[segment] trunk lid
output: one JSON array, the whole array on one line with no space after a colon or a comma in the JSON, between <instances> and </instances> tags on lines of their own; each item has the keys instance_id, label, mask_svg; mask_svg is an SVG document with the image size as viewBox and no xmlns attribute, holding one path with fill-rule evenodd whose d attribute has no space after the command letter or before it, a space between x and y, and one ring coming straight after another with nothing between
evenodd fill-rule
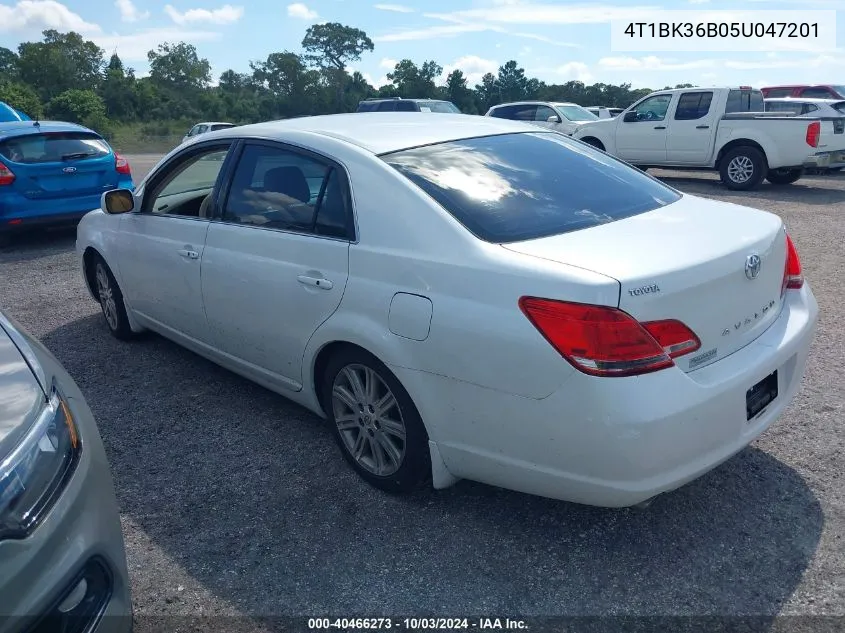
<instances>
[{"instance_id":1,"label":"trunk lid","mask_svg":"<svg viewBox=\"0 0 845 633\"><path fill-rule=\"evenodd\" d=\"M642 322L665 319L678 319L692 329L701 341L701 348L675 360L683 371L691 371L718 361L748 344L762 334L779 315L783 299L782 286L787 255L785 231L780 217L772 214L725 203L685 195L681 200L661 208L629 218L566 234L502 245L513 251L586 269L615 278L621 285L618 307Z\"/></svg>"},{"instance_id":2,"label":"trunk lid","mask_svg":"<svg viewBox=\"0 0 845 633\"><path fill-rule=\"evenodd\" d=\"M96 135L84 132L46 132L15 136L0 142L0 157L16 177L12 185L23 197L36 200L92 195L118 186L118 174L116 170L114 154L106 143Z\"/></svg>"}]
</instances>

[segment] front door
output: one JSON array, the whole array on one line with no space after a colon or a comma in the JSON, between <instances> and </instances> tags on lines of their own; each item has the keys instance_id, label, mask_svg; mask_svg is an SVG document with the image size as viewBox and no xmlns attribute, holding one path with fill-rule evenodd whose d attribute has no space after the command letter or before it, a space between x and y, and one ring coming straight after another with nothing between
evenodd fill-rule
<instances>
[{"instance_id":1,"label":"front door","mask_svg":"<svg viewBox=\"0 0 845 633\"><path fill-rule=\"evenodd\" d=\"M210 338L202 300L200 274L209 222L203 211L209 206L203 204L213 191L228 150L228 143L200 149L195 148L175 158L150 180L141 196L140 211L123 216L117 252L119 268L123 281L122 288L131 307L145 324L175 335L208 344Z\"/></svg>"},{"instance_id":2,"label":"front door","mask_svg":"<svg viewBox=\"0 0 845 633\"><path fill-rule=\"evenodd\" d=\"M658 94L641 101L632 110L626 111L625 115L618 117L616 132L617 155L624 160L636 164L661 164L666 161L667 151L667 114L672 98L672 94ZM630 112L635 112L634 120L631 120Z\"/></svg>"},{"instance_id":3,"label":"front door","mask_svg":"<svg viewBox=\"0 0 845 633\"><path fill-rule=\"evenodd\" d=\"M302 388L302 357L311 335L338 308L347 283L349 242L354 232L345 170L327 159L275 143L255 141L245 145L234 172L226 202L209 229L202 263L202 288L209 325L217 348L291 389Z\"/></svg>"}]
</instances>

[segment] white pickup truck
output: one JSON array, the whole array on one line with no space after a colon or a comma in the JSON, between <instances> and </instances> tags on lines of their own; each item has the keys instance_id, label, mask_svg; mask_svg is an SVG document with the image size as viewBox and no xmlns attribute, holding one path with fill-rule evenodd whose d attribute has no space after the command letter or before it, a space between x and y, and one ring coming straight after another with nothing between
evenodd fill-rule
<instances>
[{"instance_id":1,"label":"white pickup truck","mask_svg":"<svg viewBox=\"0 0 845 633\"><path fill-rule=\"evenodd\" d=\"M663 90L648 95L614 118L587 122L580 125L573 137L644 169L650 167L665 167L685 169L717 169L723 182L729 189L744 190L756 188L764 178L774 184L791 184L800 178L805 168L827 168L832 154L820 146L820 137L833 133L833 121L823 118L809 119L764 112L763 93L748 87L733 88L703 88Z\"/></svg>"}]
</instances>

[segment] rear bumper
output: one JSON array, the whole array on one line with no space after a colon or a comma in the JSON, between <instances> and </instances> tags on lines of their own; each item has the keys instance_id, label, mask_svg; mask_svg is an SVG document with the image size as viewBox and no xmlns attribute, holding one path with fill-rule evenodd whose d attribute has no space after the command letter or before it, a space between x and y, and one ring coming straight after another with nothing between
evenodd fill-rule
<instances>
[{"instance_id":1,"label":"rear bumper","mask_svg":"<svg viewBox=\"0 0 845 633\"><path fill-rule=\"evenodd\" d=\"M35 228L66 226L70 226L76 224L86 214L92 210L90 208L82 211L49 215L27 216L0 216L0 233L13 233Z\"/></svg>"},{"instance_id":2,"label":"rear bumper","mask_svg":"<svg viewBox=\"0 0 845 633\"><path fill-rule=\"evenodd\" d=\"M798 291L789 291L782 313L764 334L744 348L717 362L687 374L676 368L630 378L594 378L575 371L559 391L542 400L524 398L417 371L391 366L417 403L445 465L452 475L537 495L599 506L616 507L630 506L676 488L704 474L746 447L779 417L799 389L819 310L808 284ZM779 396L751 421L746 421L746 390L777 370Z\"/></svg>"}]
</instances>

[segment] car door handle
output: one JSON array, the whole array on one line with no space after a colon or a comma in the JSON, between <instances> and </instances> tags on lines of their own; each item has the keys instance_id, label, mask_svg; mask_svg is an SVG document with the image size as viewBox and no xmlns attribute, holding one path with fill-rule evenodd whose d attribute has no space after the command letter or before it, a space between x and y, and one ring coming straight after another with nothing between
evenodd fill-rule
<instances>
[{"instance_id":1,"label":"car door handle","mask_svg":"<svg viewBox=\"0 0 845 633\"><path fill-rule=\"evenodd\" d=\"M658 130L662 130L666 129L666 126L655 126L654 129Z\"/></svg>"},{"instance_id":2,"label":"car door handle","mask_svg":"<svg viewBox=\"0 0 845 633\"><path fill-rule=\"evenodd\" d=\"M709 129L710 126L708 125L700 125L696 126L696 129Z\"/></svg>"},{"instance_id":3,"label":"car door handle","mask_svg":"<svg viewBox=\"0 0 845 633\"><path fill-rule=\"evenodd\" d=\"M188 259L199 259L199 253L195 251L186 249L180 249L176 252L181 256Z\"/></svg>"},{"instance_id":4,"label":"car door handle","mask_svg":"<svg viewBox=\"0 0 845 633\"><path fill-rule=\"evenodd\" d=\"M304 285L311 286L327 290L332 288L333 284L330 280L323 278L313 277L305 275L301 275L297 278L300 283Z\"/></svg>"}]
</instances>

